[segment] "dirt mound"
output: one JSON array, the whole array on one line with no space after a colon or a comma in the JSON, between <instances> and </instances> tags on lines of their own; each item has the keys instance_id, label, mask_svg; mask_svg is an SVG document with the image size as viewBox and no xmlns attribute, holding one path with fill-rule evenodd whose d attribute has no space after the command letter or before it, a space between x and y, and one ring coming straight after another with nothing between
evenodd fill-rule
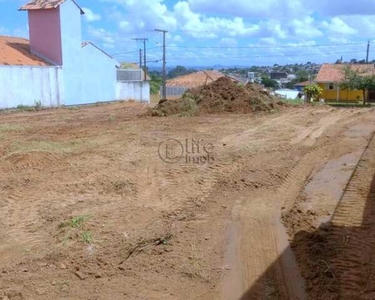
<instances>
[{"instance_id":1,"label":"dirt mound","mask_svg":"<svg viewBox=\"0 0 375 300\"><path fill-rule=\"evenodd\" d=\"M260 85L250 83L246 85L240 85L225 77L222 77L216 81L203 87L192 89L185 93L181 99L174 101L168 101L161 103L152 111L152 115L157 116L164 116L177 114L184 115L205 114L226 112L235 113L239 113L268 112L273 110L281 104L277 97L271 96L269 92L262 89Z\"/></svg>"}]
</instances>

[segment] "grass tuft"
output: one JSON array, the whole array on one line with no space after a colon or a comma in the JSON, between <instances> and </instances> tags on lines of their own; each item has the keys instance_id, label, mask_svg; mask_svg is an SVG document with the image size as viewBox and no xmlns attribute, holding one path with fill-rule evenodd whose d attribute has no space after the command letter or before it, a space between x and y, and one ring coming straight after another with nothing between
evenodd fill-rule
<instances>
[{"instance_id":1,"label":"grass tuft","mask_svg":"<svg viewBox=\"0 0 375 300\"><path fill-rule=\"evenodd\" d=\"M59 226L60 229L67 228L79 228L91 217L89 216L78 216L66 221L62 222Z\"/></svg>"},{"instance_id":2,"label":"grass tuft","mask_svg":"<svg viewBox=\"0 0 375 300\"><path fill-rule=\"evenodd\" d=\"M93 237L92 233L88 231L85 231L81 233L81 240L83 243L90 244L93 242Z\"/></svg>"}]
</instances>

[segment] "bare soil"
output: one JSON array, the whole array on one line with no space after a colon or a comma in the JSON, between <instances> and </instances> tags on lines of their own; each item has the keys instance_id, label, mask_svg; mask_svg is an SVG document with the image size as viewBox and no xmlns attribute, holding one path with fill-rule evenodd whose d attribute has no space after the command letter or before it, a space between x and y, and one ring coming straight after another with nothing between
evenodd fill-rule
<instances>
[{"instance_id":1,"label":"bare soil","mask_svg":"<svg viewBox=\"0 0 375 300\"><path fill-rule=\"evenodd\" d=\"M375 266L371 249L375 239L373 232L372 181L374 174L371 137L375 129L374 109L334 109L326 106L285 108L266 114L214 114L191 117L174 117L160 118L144 117L148 107L129 102L88 107L30 112L0 113L0 300L35 299L297 299L373 299L372 272ZM184 145L199 140L200 144L211 145L210 161L194 160L203 150L193 155L191 151L172 163L166 160L167 148L160 147L168 140L178 141Z\"/></svg>"}]
</instances>

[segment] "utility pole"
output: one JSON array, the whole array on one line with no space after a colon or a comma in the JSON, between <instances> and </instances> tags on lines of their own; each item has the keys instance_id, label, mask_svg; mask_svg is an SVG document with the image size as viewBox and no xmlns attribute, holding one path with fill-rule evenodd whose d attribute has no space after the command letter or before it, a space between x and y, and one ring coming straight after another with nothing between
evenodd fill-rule
<instances>
[{"instance_id":1,"label":"utility pole","mask_svg":"<svg viewBox=\"0 0 375 300\"><path fill-rule=\"evenodd\" d=\"M133 38L133 40L137 41L141 41L143 42L144 50L143 48L144 62L143 68L144 70L144 79L146 82L147 78L147 68L146 51L146 42L149 40L146 38ZM142 68L142 65L140 65L140 68Z\"/></svg>"},{"instance_id":2,"label":"utility pole","mask_svg":"<svg viewBox=\"0 0 375 300\"><path fill-rule=\"evenodd\" d=\"M140 68L141 70L142 62L142 49L139 49L139 60ZM142 72L140 77L141 79L142 81Z\"/></svg>"},{"instance_id":3,"label":"utility pole","mask_svg":"<svg viewBox=\"0 0 375 300\"><path fill-rule=\"evenodd\" d=\"M369 58L370 44L370 40L369 40L367 45L367 49L366 62L367 64L369 62Z\"/></svg>"},{"instance_id":4,"label":"utility pole","mask_svg":"<svg viewBox=\"0 0 375 300\"><path fill-rule=\"evenodd\" d=\"M166 33L169 32L165 30L155 29L155 31L164 33L163 34L163 68L162 72L163 82L163 87L162 99L166 99L167 98L166 93Z\"/></svg>"}]
</instances>

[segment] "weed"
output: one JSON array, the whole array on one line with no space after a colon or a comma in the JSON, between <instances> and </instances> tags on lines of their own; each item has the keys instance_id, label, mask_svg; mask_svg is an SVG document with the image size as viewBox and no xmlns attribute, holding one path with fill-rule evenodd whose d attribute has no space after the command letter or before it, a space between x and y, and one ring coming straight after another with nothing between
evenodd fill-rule
<instances>
[{"instance_id":1,"label":"weed","mask_svg":"<svg viewBox=\"0 0 375 300\"><path fill-rule=\"evenodd\" d=\"M60 229L67 228L79 228L91 217L89 216L78 216L66 221L62 222L59 226Z\"/></svg>"},{"instance_id":2,"label":"weed","mask_svg":"<svg viewBox=\"0 0 375 300\"><path fill-rule=\"evenodd\" d=\"M91 244L93 240L93 236L91 232L87 231L85 231L81 233L81 240L82 242L87 244Z\"/></svg>"},{"instance_id":3,"label":"weed","mask_svg":"<svg viewBox=\"0 0 375 300\"><path fill-rule=\"evenodd\" d=\"M112 122L116 120L116 116L114 115L110 115L109 120L110 121Z\"/></svg>"},{"instance_id":4,"label":"weed","mask_svg":"<svg viewBox=\"0 0 375 300\"><path fill-rule=\"evenodd\" d=\"M295 106L302 105L304 104L304 100L302 99L296 99L292 100L286 99L281 99L281 101L290 105Z\"/></svg>"},{"instance_id":5,"label":"weed","mask_svg":"<svg viewBox=\"0 0 375 300\"><path fill-rule=\"evenodd\" d=\"M22 104L17 106L17 110L24 111L34 111L35 109L33 106L23 105Z\"/></svg>"},{"instance_id":6,"label":"weed","mask_svg":"<svg viewBox=\"0 0 375 300\"><path fill-rule=\"evenodd\" d=\"M46 140L36 140L32 141L18 141L12 144L11 152L31 152L35 151L40 152L50 152L57 153L72 152L80 150L84 146L90 147L95 145L92 141L78 140L66 141L62 142L58 142Z\"/></svg>"},{"instance_id":7,"label":"weed","mask_svg":"<svg viewBox=\"0 0 375 300\"><path fill-rule=\"evenodd\" d=\"M64 108L67 108L65 109L72 110L79 110L79 107L77 106L68 106Z\"/></svg>"},{"instance_id":8,"label":"weed","mask_svg":"<svg viewBox=\"0 0 375 300\"><path fill-rule=\"evenodd\" d=\"M35 110L39 111L40 110L43 108L41 100L35 100L34 102L34 106Z\"/></svg>"},{"instance_id":9,"label":"weed","mask_svg":"<svg viewBox=\"0 0 375 300\"><path fill-rule=\"evenodd\" d=\"M196 96L192 96L190 93L186 93L182 96L181 103L181 116L191 116L195 115L198 111L198 104L197 104L200 100L200 98Z\"/></svg>"},{"instance_id":10,"label":"weed","mask_svg":"<svg viewBox=\"0 0 375 300\"><path fill-rule=\"evenodd\" d=\"M154 247L161 245L167 245L172 238L173 237L172 233L168 232L165 232L160 235L158 234L159 235L154 234L149 236L143 236L139 238L135 241L128 244L125 248L125 260L129 259L132 255L141 253Z\"/></svg>"},{"instance_id":11,"label":"weed","mask_svg":"<svg viewBox=\"0 0 375 300\"><path fill-rule=\"evenodd\" d=\"M190 244L191 253L189 257L189 263L187 266L187 270L185 271L186 275L187 275L192 278L200 278L205 280L208 281L212 278L211 277L210 271L205 270L205 269L202 262L201 256L200 256L195 243L194 242Z\"/></svg>"},{"instance_id":12,"label":"weed","mask_svg":"<svg viewBox=\"0 0 375 300\"><path fill-rule=\"evenodd\" d=\"M22 131L27 129L27 127L25 126L9 124L1 124L0 127L0 132L4 132L17 131Z\"/></svg>"}]
</instances>

